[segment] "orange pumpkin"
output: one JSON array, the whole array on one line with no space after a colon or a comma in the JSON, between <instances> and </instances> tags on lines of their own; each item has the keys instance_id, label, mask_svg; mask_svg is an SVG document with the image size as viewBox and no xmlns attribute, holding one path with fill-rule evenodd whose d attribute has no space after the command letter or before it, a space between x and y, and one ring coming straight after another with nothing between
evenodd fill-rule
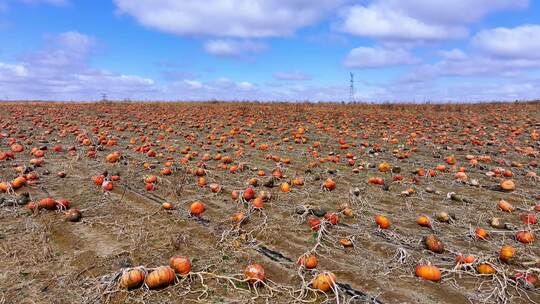
<instances>
[{"instance_id":1,"label":"orange pumpkin","mask_svg":"<svg viewBox=\"0 0 540 304\"><path fill-rule=\"evenodd\" d=\"M437 266L424 264L420 264L416 266L415 272L416 276L429 281L439 281L441 278L441 273Z\"/></svg>"},{"instance_id":2,"label":"orange pumpkin","mask_svg":"<svg viewBox=\"0 0 540 304\"><path fill-rule=\"evenodd\" d=\"M218 193L221 189L221 188L218 183L213 183L209 185L210 190L214 193Z\"/></svg>"},{"instance_id":3,"label":"orange pumpkin","mask_svg":"<svg viewBox=\"0 0 540 304\"><path fill-rule=\"evenodd\" d=\"M307 269L315 269L318 264L318 260L316 256L311 254L307 254L309 255L304 255L299 258L298 263L298 264Z\"/></svg>"},{"instance_id":4,"label":"orange pumpkin","mask_svg":"<svg viewBox=\"0 0 540 304\"><path fill-rule=\"evenodd\" d=\"M123 273L123 274L120 279L119 284L120 288L127 289L132 289L140 287L144 281L145 277L145 274L143 270L139 269L132 269Z\"/></svg>"},{"instance_id":5,"label":"orange pumpkin","mask_svg":"<svg viewBox=\"0 0 540 304\"><path fill-rule=\"evenodd\" d=\"M385 229L389 228L391 224L390 220L386 217L382 215L378 215L375 217L375 221L379 228L384 229Z\"/></svg>"},{"instance_id":6,"label":"orange pumpkin","mask_svg":"<svg viewBox=\"0 0 540 304\"><path fill-rule=\"evenodd\" d=\"M331 191L335 189L336 188L336 184L331 178L327 178L324 183L323 186L325 190Z\"/></svg>"},{"instance_id":7,"label":"orange pumpkin","mask_svg":"<svg viewBox=\"0 0 540 304\"><path fill-rule=\"evenodd\" d=\"M205 206L202 202L198 201L193 203L192 203L190 207L190 211L191 215L198 216L202 215L202 214L205 210Z\"/></svg>"},{"instance_id":8,"label":"orange pumpkin","mask_svg":"<svg viewBox=\"0 0 540 304\"><path fill-rule=\"evenodd\" d=\"M488 235L487 231L485 229L481 228L477 228L475 231L475 235L478 239L482 239L483 240L487 239Z\"/></svg>"},{"instance_id":9,"label":"orange pumpkin","mask_svg":"<svg viewBox=\"0 0 540 304\"><path fill-rule=\"evenodd\" d=\"M263 198L259 196L260 197L255 198L252 202L252 206L256 209L262 209L264 206Z\"/></svg>"},{"instance_id":10,"label":"orange pumpkin","mask_svg":"<svg viewBox=\"0 0 540 304\"><path fill-rule=\"evenodd\" d=\"M244 192L243 195L243 199L247 201L248 201L252 200L255 196L255 192L253 188L252 187L248 187Z\"/></svg>"},{"instance_id":11,"label":"orange pumpkin","mask_svg":"<svg viewBox=\"0 0 540 304\"><path fill-rule=\"evenodd\" d=\"M505 180L500 183L500 188L505 191L511 191L515 190L516 187L514 182L511 180Z\"/></svg>"},{"instance_id":12,"label":"orange pumpkin","mask_svg":"<svg viewBox=\"0 0 540 304\"><path fill-rule=\"evenodd\" d=\"M169 261L169 265L175 272L180 274L183 275L187 275L191 270L191 263L189 257L177 256L172 256Z\"/></svg>"},{"instance_id":13,"label":"orange pumpkin","mask_svg":"<svg viewBox=\"0 0 540 304\"><path fill-rule=\"evenodd\" d=\"M173 269L167 266L162 266L157 268L146 276L145 282L149 289L156 289L165 287L173 284L176 277L175 273Z\"/></svg>"},{"instance_id":14,"label":"orange pumpkin","mask_svg":"<svg viewBox=\"0 0 540 304\"><path fill-rule=\"evenodd\" d=\"M534 235L532 232L528 231L520 231L516 233L516 240L524 244L527 244L533 242L535 239Z\"/></svg>"},{"instance_id":15,"label":"orange pumpkin","mask_svg":"<svg viewBox=\"0 0 540 304\"><path fill-rule=\"evenodd\" d=\"M326 292L333 288L334 286L337 282L337 278L334 273L329 272L325 272L316 276L312 282L312 284L313 288L317 289L323 292Z\"/></svg>"},{"instance_id":16,"label":"orange pumpkin","mask_svg":"<svg viewBox=\"0 0 540 304\"><path fill-rule=\"evenodd\" d=\"M12 187L15 189L17 189L25 185L27 181L25 177L21 176L20 176L16 178L11 182Z\"/></svg>"},{"instance_id":17,"label":"orange pumpkin","mask_svg":"<svg viewBox=\"0 0 540 304\"><path fill-rule=\"evenodd\" d=\"M476 260L474 256L470 255L465 256L463 255L457 255L455 259L456 263L472 264Z\"/></svg>"},{"instance_id":18,"label":"orange pumpkin","mask_svg":"<svg viewBox=\"0 0 540 304\"><path fill-rule=\"evenodd\" d=\"M234 214L233 215L231 218L232 222L236 224L238 224L242 222L245 218L245 216L242 212L238 212Z\"/></svg>"},{"instance_id":19,"label":"orange pumpkin","mask_svg":"<svg viewBox=\"0 0 540 304\"><path fill-rule=\"evenodd\" d=\"M425 236L423 241L426 248L433 252L437 253L441 253L444 252L444 245L440 239L434 234L430 234L430 235Z\"/></svg>"},{"instance_id":20,"label":"orange pumpkin","mask_svg":"<svg viewBox=\"0 0 540 304\"><path fill-rule=\"evenodd\" d=\"M499 259L504 262L509 262L515 255L515 250L512 246L508 245L504 245L501 249L499 253Z\"/></svg>"},{"instance_id":21,"label":"orange pumpkin","mask_svg":"<svg viewBox=\"0 0 540 304\"><path fill-rule=\"evenodd\" d=\"M56 202L54 199L50 198L44 198L38 202L38 207L43 209L52 210L56 209Z\"/></svg>"},{"instance_id":22,"label":"orange pumpkin","mask_svg":"<svg viewBox=\"0 0 540 304\"><path fill-rule=\"evenodd\" d=\"M93 176L92 179L95 185L100 186L102 185L104 180L104 176L102 175L98 175L100 176Z\"/></svg>"},{"instance_id":23,"label":"orange pumpkin","mask_svg":"<svg viewBox=\"0 0 540 304\"><path fill-rule=\"evenodd\" d=\"M245 268L244 273L244 274L247 280L248 278L248 283L254 284L260 281L264 281L265 279L265 271L263 267L259 264L250 264Z\"/></svg>"},{"instance_id":24,"label":"orange pumpkin","mask_svg":"<svg viewBox=\"0 0 540 304\"><path fill-rule=\"evenodd\" d=\"M290 185L286 182L285 182L281 184L280 187L280 191L286 193L286 192L290 192Z\"/></svg>"},{"instance_id":25,"label":"orange pumpkin","mask_svg":"<svg viewBox=\"0 0 540 304\"><path fill-rule=\"evenodd\" d=\"M492 265L485 263L480 263L476 268L478 273L485 275L491 275L497 272L497 271Z\"/></svg>"},{"instance_id":26,"label":"orange pumpkin","mask_svg":"<svg viewBox=\"0 0 540 304\"><path fill-rule=\"evenodd\" d=\"M416 221L417 224L423 227L431 227L431 222L430 218L424 215L422 215L418 217Z\"/></svg>"},{"instance_id":27,"label":"orange pumpkin","mask_svg":"<svg viewBox=\"0 0 540 304\"><path fill-rule=\"evenodd\" d=\"M147 183L155 183L157 180L157 176L153 175L149 175L145 177L144 182Z\"/></svg>"},{"instance_id":28,"label":"orange pumpkin","mask_svg":"<svg viewBox=\"0 0 540 304\"><path fill-rule=\"evenodd\" d=\"M174 205L172 203L166 202L162 204L162 208L166 210L170 210L174 209Z\"/></svg>"},{"instance_id":29,"label":"orange pumpkin","mask_svg":"<svg viewBox=\"0 0 540 304\"><path fill-rule=\"evenodd\" d=\"M502 199L498 202L498 208L503 211L506 212L512 212L514 209L513 205L506 201Z\"/></svg>"}]
</instances>

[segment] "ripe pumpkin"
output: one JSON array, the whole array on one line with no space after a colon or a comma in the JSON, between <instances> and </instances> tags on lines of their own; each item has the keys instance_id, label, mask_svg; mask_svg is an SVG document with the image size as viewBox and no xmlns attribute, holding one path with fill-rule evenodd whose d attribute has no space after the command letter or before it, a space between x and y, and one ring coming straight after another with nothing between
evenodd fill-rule
<instances>
[{"instance_id":1,"label":"ripe pumpkin","mask_svg":"<svg viewBox=\"0 0 540 304\"><path fill-rule=\"evenodd\" d=\"M202 177L198 177L197 184L199 187L203 187L207 184L206 179L205 177L201 176Z\"/></svg>"},{"instance_id":2,"label":"ripe pumpkin","mask_svg":"<svg viewBox=\"0 0 540 304\"><path fill-rule=\"evenodd\" d=\"M307 254L309 255L304 255L299 258L298 260L298 264L307 269L315 269L318 264L318 260L316 256L311 254Z\"/></svg>"},{"instance_id":3,"label":"ripe pumpkin","mask_svg":"<svg viewBox=\"0 0 540 304\"><path fill-rule=\"evenodd\" d=\"M70 203L67 199L58 199L60 200L56 201L56 208L62 210L64 210L69 209Z\"/></svg>"},{"instance_id":4,"label":"ripe pumpkin","mask_svg":"<svg viewBox=\"0 0 540 304\"><path fill-rule=\"evenodd\" d=\"M475 235L478 239L482 239L483 240L487 239L488 235L487 231L485 229L481 228L477 228L475 231Z\"/></svg>"},{"instance_id":5,"label":"ripe pumpkin","mask_svg":"<svg viewBox=\"0 0 540 304\"><path fill-rule=\"evenodd\" d=\"M102 189L104 189L106 191L111 191L113 189L113 185L112 181L104 181L102 185Z\"/></svg>"},{"instance_id":6,"label":"ripe pumpkin","mask_svg":"<svg viewBox=\"0 0 540 304\"><path fill-rule=\"evenodd\" d=\"M303 180L299 179L300 178L296 178L292 180L292 184L295 186L302 186L304 184Z\"/></svg>"},{"instance_id":7,"label":"ripe pumpkin","mask_svg":"<svg viewBox=\"0 0 540 304\"><path fill-rule=\"evenodd\" d=\"M391 224L390 220L386 217L382 215L378 215L375 217L375 221L379 228L384 229L385 229L389 228Z\"/></svg>"},{"instance_id":8,"label":"ripe pumpkin","mask_svg":"<svg viewBox=\"0 0 540 304\"><path fill-rule=\"evenodd\" d=\"M528 231L520 231L516 233L516 240L524 244L527 244L533 242L535 239L534 235L532 232Z\"/></svg>"},{"instance_id":9,"label":"ripe pumpkin","mask_svg":"<svg viewBox=\"0 0 540 304\"><path fill-rule=\"evenodd\" d=\"M463 255L457 255L455 259L456 263L472 264L476 260L474 256L470 255L465 256Z\"/></svg>"},{"instance_id":10,"label":"ripe pumpkin","mask_svg":"<svg viewBox=\"0 0 540 304\"><path fill-rule=\"evenodd\" d=\"M15 189L21 188L21 187L25 185L27 181L25 177L21 176L20 176L16 178L11 182L11 186Z\"/></svg>"},{"instance_id":11,"label":"ripe pumpkin","mask_svg":"<svg viewBox=\"0 0 540 304\"><path fill-rule=\"evenodd\" d=\"M290 192L290 187L289 183L285 182L280 185L280 191L285 193Z\"/></svg>"},{"instance_id":12,"label":"ripe pumpkin","mask_svg":"<svg viewBox=\"0 0 540 304\"><path fill-rule=\"evenodd\" d=\"M244 273L245 277L249 280L247 282L251 284L254 284L260 281L264 281L265 279L265 271L263 267L259 264L250 264L245 268Z\"/></svg>"},{"instance_id":13,"label":"ripe pumpkin","mask_svg":"<svg viewBox=\"0 0 540 304\"><path fill-rule=\"evenodd\" d=\"M420 264L416 266L415 272L416 276L429 281L433 281L435 282L440 280L441 278L441 273L437 266L424 264Z\"/></svg>"},{"instance_id":14,"label":"ripe pumpkin","mask_svg":"<svg viewBox=\"0 0 540 304\"><path fill-rule=\"evenodd\" d=\"M337 225L337 224L339 220L338 215L335 213L328 213L328 212L324 214L324 219L329 222L333 225Z\"/></svg>"},{"instance_id":15,"label":"ripe pumpkin","mask_svg":"<svg viewBox=\"0 0 540 304\"><path fill-rule=\"evenodd\" d=\"M175 272L180 274L183 275L187 275L191 270L191 263L189 257L177 256L172 256L169 261L169 265Z\"/></svg>"},{"instance_id":16,"label":"ripe pumpkin","mask_svg":"<svg viewBox=\"0 0 540 304\"><path fill-rule=\"evenodd\" d=\"M319 230L321 226L321 222L319 218L315 217L309 217L308 219L308 223L310 226L312 230L317 231Z\"/></svg>"},{"instance_id":17,"label":"ripe pumpkin","mask_svg":"<svg viewBox=\"0 0 540 304\"><path fill-rule=\"evenodd\" d=\"M166 210L170 210L174 209L174 205L172 203L166 202L162 204L162 208Z\"/></svg>"},{"instance_id":18,"label":"ripe pumpkin","mask_svg":"<svg viewBox=\"0 0 540 304\"><path fill-rule=\"evenodd\" d=\"M202 215L202 214L205 210L205 206L202 202L199 201L193 202L190 207L190 211L191 215L198 216Z\"/></svg>"},{"instance_id":19,"label":"ripe pumpkin","mask_svg":"<svg viewBox=\"0 0 540 304\"><path fill-rule=\"evenodd\" d=\"M148 175L147 177L146 175L144 182L147 183L155 183L157 180L157 176L153 175Z\"/></svg>"},{"instance_id":20,"label":"ripe pumpkin","mask_svg":"<svg viewBox=\"0 0 540 304\"><path fill-rule=\"evenodd\" d=\"M323 184L324 189L331 191L335 189L336 187L336 183L331 178L327 178Z\"/></svg>"},{"instance_id":21,"label":"ripe pumpkin","mask_svg":"<svg viewBox=\"0 0 540 304\"><path fill-rule=\"evenodd\" d=\"M121 277L119 283L120 288L127 289L132 289L140 287L144 281L145 277L145 274L143 270L139 269L133 269L125 272L124 273Z\"/></svg>"},{"instance_id":22,"label":"ripe pumpkin","mask_svg":"<svg viewBox=\"0 0 540 304\"><path fill-rule=\"evenodd\" d=\"M238 224L242 222L245 218L245 216L242 212L238 212L234 214L233 215L231 218L232 222L236 224Z\"/></svg>"},{"instance_id":23,"label":"ripe pumpkin","mask_svg":"<svg viewBox=\"0 0 540 304\"><path fill-rule=\"evenodd\" d=\"M54 199L50 198L44 198L38 202L38 207L41 209L53 210L56 209L56 202Z\"/></svg>"},{"instance_id":24,"label":"ripe pumpkin","mask_svg":"<svg viewBox=\"0 0 540 304\"><path fill-rule=\"evenodd\" d=\"M325 272L316 276L312 283L313 288L317 289L323 292L326 292L330 290L337 282L337 278L334 273L329 272Z\"/></svg>"},{"instance_id":25,"label":"ripe pumpkin","mask_svg":"<svg viewBox=\"0 0 540 304\"><path fill-rule=\"evenodd\" d=\"M221 188L218 183L213 183L209 185L210 190L214 193L218 193L221 189Z\"/></svg>"},{"instance_id":26,"label":"ripe pumpkin","mask_svg":"<svg viewBox=\"0 0 540 304\"><path fill-rule=\"evenodd\" d=\"M156 289L165 287L173 284L176 277L175 273L173 269L167 266L162 266L157 268L146 276L145 282L149 289Z\"/></svg>"},{"instance_id":27,"label":"ripe pumpkin","mask_svg":"<svg viewBox=\"0 0 540 304\"><path fill-rule=\"evenodd\" d=\"M354 246L352 241L350 239L346 238L341 238L343 239L340 239L339 243L344 247L349 248Z\"/></svg>"},{"instance_id":28,"label":"ripe pumpkin","mask_svg":"<svg viewBox=\"0 0 540 304\"><path fill-rule=\"evenodd\" d=\"M514 182L511 180L505 180L500 183L500 188L505 191L511 191L515 190L516 187Z\"/></svg>"},{"instance_id":29,"label":"ripe pumpkin","mask_svg":"<svg viewBox=\"0 0 540 304\"><path fill-rule=\"evenodd\" d=\"M263 198L259 196L260 197L256 197L252 202L252 206L256 209L262 209L264 206Z\"/></svg>"},{"instance_id":30,"label":"ripe pumpkin","mask_svg":"<svg viewBox=\"0 0 540 304\"><path fill-rule=\"evenodd\" d=\"M497 271L494 267L489 264L485 263L481 263L476 268L478 273L485 275L491 275L496 273Z\"/></svg>"},{"instance_id":31,"label":"ripe pumpkin","mask_svg":"<svg viewBox=\"0 0 540 304\"><path fill-rule=\"evenodd\" d=\"M514 206L510 203L502 199L498 202L498 208L503 211L506 212L512 212L514 210Z\"/></svg>"},{"instance_id":32,"label":"ripe pumpkin","mask_svg":"<svg viewBox=\"0 0 540 304\"><path fill-rule=\"evenodd\" d=\"M501 249L499 253L499 259L504 262L509 262L515 255L515 250L512 246L508 245L504 245Z\"/></svg>"},{"instance_id":33,"label":"ripe pumpkin","mask_svg":"<svg viewBox=\"0 0 540 304\"><path fill-rule=\"evenodd\" d=\"M533 212L529 211L530 212L525 212L520 215L520 218L524 224L529 225L529 224L532 225L537 224L537 220L538 221L536 216Z\"/></svg>"},{"instance_id":34,"label":"ripe pumpkin","mask_svg":"<svg viewBox=\"0 0 540 304\"><path fill-rule=\"evenodd\" d=\"M95 185L100 186L102 185L105 177L102 175L98 175L100 176L93 176L92 179Z\"/></svg>"},{"instance_id":35,"label":"ripe pumpkin","mask_svg":"<svg viewBox=\"0 0 540 304\"><path fill-rule=\"evenodd\" d=\"M417 224L423 227L431 227L431 222L430 218L424 215L422 215L418 217L416 221Z\"/></svg>"},{"instance_id":36,"label":"ripe pumpkin","mask_svg":"<svg viewBox=\"0 0 540 304\"><path fill-rule=\"evenodd\" d=\"M436 253L440 253L444 252L444 245L440 239L434 234L431 234L424 237L424 244L428 250L429 250Z\"/></svg>"},{"instance_id":37,"label":"ripe pumpkin","mask_svg":"<svg viewBox=\"0 0 540 304\"><path fill-rule=\"evenodd\" d=\"M243 195L243 199L247 201L248 201L252 200L255 196L255 192L253 188L252 187L248 187L244 192Z\"/></svg>"},{"instance_id":38,"label":"ripe pumpkin","mask_svg":"<svg viewBox=\"0 0 540 304\"><path fill-rule=\"evenodd\" d=\"M391 165L388 163L380 163L378 166L378 170L381 172L386 172L390 170L391 169Z\"/></svg>"}]
</instances>

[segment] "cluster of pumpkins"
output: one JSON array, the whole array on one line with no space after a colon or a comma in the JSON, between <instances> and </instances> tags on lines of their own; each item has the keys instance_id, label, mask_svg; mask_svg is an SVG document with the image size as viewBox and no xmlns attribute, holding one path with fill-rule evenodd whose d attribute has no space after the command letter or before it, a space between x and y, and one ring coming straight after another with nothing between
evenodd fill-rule
<instances>
[{"instance_id":1,"label":"cluster of pumpkins","mask_svg":"<svg viewBox=\"0 0 540 304\"><path fill-rule=\"evenodd\" d=\"M129 290L138 288L144 285L150 289L160 289L174 284L177 277L177 275L186 276L191 272L192 265L189 257L181 256L174 256L170 258L168 266L160 266L148 272L145 267L141 266L125 270L120 277L118 283L120 288ZM244 271L244 282L256 286L260 283L265 281L266 277L265 270L261 264L248 264ZM312 282L312 287L324 292L328 291L334 287L337 281L336 277L333 273L325 272L316 276ZM313 256L305 256L299 263L307 269L313 269L317 263Z\"/></svg>"}]
</instances>

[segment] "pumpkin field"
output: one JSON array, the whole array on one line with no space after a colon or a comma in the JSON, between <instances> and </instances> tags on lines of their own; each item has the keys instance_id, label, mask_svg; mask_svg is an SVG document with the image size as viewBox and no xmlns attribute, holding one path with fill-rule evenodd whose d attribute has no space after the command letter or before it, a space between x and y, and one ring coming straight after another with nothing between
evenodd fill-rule
<instances>
[{"instance_id":1,"label":"pumpkin field","mask_svg":"<svg viewBox=\"0 0 540 304\"><path fill-rule=\"evenodd\" d=\"M540 180L538 164L540 153L540 103L514 103L423 105L403 104L314 104L205 102L197 103L34 103L0 103L0 303L431 303L540 303Z\"/></svg>"}]
</instances>

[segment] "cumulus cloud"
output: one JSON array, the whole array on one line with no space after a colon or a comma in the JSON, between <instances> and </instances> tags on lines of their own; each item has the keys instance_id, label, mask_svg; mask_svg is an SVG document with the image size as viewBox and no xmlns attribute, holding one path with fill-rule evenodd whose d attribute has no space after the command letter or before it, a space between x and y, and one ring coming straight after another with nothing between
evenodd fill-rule
<instances>
[{"instance_id":1,"label":"cumulus cloud","mask_svg":"<svg viewBox=\"0 0 540 304\"><path fill-rule=\"evenodd\" d=\"M340 6L345 0L286 0L247 1L243 0L209 0L205 1L195 0L114 0L119 13L133 16L142 25L162 31L179 35L203 34L213 36L240 37L244 38L285 36L292 35L297 29L311 25L322 19L327 13Z\"/></svg>"},{"instance_id":2,"label":"cumulus cloud","mask_svg":"<svg viewBox=\"0 0 540 304\"><path fill-rule=\"evenodd\" d=\"M402 65L408 65L418 63L419 59L415 58L411 53L404 49L386 49L378 47L357 47L359 48L352 49L344 60L344 66L351 68L375 68Z\"/></svg>"},{"instance_id":3,"label":"cumulus cloud","mask_svg":"<svg viewBox=\"0 0 540 304\"><path fill-rule=\"evenodd\" d=\"M340 16L342 20L337 28L344 32L360 36L366 36L384 40L405 40L416 41L421 40L430 41L466 37L468 33L467 25L480 19L490 13L506 9L518 9L527 8L529 0L456 0L452 1L440 0L412 0L408 1L394 0L377 0L368 5L354 5L341 10Z\"/></svg>"},{"instance_id":4,"label":"cumulus cloud","mask_svg":"<svg viewBox=\"0 0 540 304\"><path fill-rule=\"evenodd\" d=\"M438 55L443 58L449 60L463 60L467 58L467 56L461 49L453 48L455 49L447 50L442 50L438 52Z\"/></svg>"},{"instance_id":5,"label":"cumulus cloud","mask_svg":"<svg viewBox=\"0 0 540 304\"><path fill-rule=\"evenodd\" d=\"M380 5L373 5L368 7L360 6L354 6L342 12L342 16L344 20L340 28L343 31L353 35L373 37L381 39L398 40L436 40L461 37L467 35L467 29L462 27L456 26L445 27L441 25L429 24L421 20L416 19L409 16L404 12Z\"/></svg>"},{"instance_id":6,"label":"cumulus cloud","mask_svg":"<svg viewBox=\"0 0 540 304\"><path fill-rule=\"evenodd\" d=\"M506 28L502 27L480 31L473 39L473 44L486 54L501 58L524 59L540 59L540 25L524 25L513 28Z\"/></svg>"},{"instance_id":7,"label":"cumulus cloud","mask_svg":"<svg viewBox=\"0 0 540 304\"><path fill-rule=\"evenodd\" d=\"M307 74L300 71L290 71L286 72L277 72L273 74L273 76L276 80L291 81L296 81L311 80L312 78L311 76Z\"/></svg>"},{"instance_id":8,"label":"cumulus cloud","mask_svg":"<svg viewBox=\"0 0 540 304\"><path fill-rule=\"evenodd\" d=\"M4 94L13 99L56 99L63 100L67 99L94 100L103 92L108 92L112 95L131 94L135 91L141 94L156 91L154 81L150 79L133 75L125 75L93 68L88 64L95 42L94 38L74 31L47 36L45 40L46 46L39 50L22 54L16 63L6 63L0 62L0 89Z\"/></svg>"},{"instance_id":9,"label":"cumulus cloud","mask_svg":"<svg viewBox=\"0 0 540 304\"><path fill-rule=\"evenodd\" d=\"M218 56L227 57L237 57L242 55L246 53L258 53L266 50L266 45L262 43L249 41L239 41L228 39L216 39L207 41L204 45L204 49L207 53Z\"/></svg>"}]
</instances>

